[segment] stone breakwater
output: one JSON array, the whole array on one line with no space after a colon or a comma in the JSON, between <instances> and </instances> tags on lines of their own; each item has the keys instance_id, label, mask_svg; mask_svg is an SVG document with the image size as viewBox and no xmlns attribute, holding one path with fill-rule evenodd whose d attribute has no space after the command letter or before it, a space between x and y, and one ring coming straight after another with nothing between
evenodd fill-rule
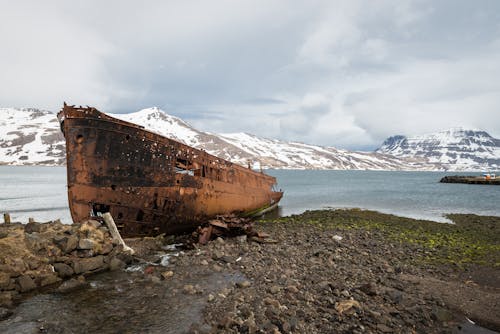
<instances>
[{"instance_id":1,"label":"stone breakwater","mask_svg":"<svg viewBox=\"0 0 500 334\"><path fill-rule=\"evenodd\" d=\"M16 299L20 298L23 293L62 283L58 288L61 292L83 284L87 275L105 270L125 267L126 256L122 252L122 246L115 244L106 226L95 220L89 220L80 224L66 225L58 221L46 223L31 222L27 224L16 223L8 224L0 224L0 306L11 306Z\"/></svg>"},{"instance_id":2,"label":"stone breakwater","mask_svg":"<svg viewBox=\"0 0 500 334\"><path fill-rule=\"evenodd\" d=\"M500 185L500 178L490 178L488 179L484 177L478 176L464 176L456 175L454 176L447 176L443 177L440 181L442 183L454 183L475 184L496 185Z\"/></svg>"}]
</instances>

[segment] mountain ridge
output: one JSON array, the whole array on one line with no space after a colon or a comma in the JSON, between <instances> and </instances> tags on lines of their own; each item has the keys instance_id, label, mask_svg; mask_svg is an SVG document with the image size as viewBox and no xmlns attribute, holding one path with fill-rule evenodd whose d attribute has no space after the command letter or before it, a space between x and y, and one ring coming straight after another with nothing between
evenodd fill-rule
<instances>
[{"instance_id":1,"label":"mountain ridge","mask_svg":"<svg viewBox=\"0 0 500 334\"><path fill-rule=\"evenodd\" d=\"M468 142L476 149L477 154L471 149L467 160L462 159L461 163L453 165L450 159L452 155L438 155L438 150L430 144L449 142L443 134L419 137L393 136L386 139L380 148L373 152L350 151L333 147L321 146L304 143L283 141L276 139L260 137L249 133L230 133L216 134L198 130L180 118L169 114L157 107L151 107L127 114L109 114L110 116L140 125L151 131L155 132L238 164L246 166L250 160L253 168L310 169L335 169L390 170L484 170L485 162L494 167L499 166L500 141L479 130L461 130L464 135L472 135ZM9 165L63 165L65 161L65 143L55 114L49 111L32 108L0 108L0 164ZM480 138L491 138L488 148L482 147ZM463 140L452 134L461 132L450 129L448 137ZM424 147L433 148L425 153ZM462 153L466 151L462 142ZM417 144L422 141L428 144Z\"/></svg>"},{"instance_id":2,"label":"mountain ridge","mask_svg":"<svg viewBox=\"0 0 500 334\"><path fill-rule=\"evenodd\" d=\"M463 170L471 168L476 170L495 169L500 169L500 140L489 135L486 131L475 129L466 129L462 127L458 127L429 134L416 136L409 136L397 135L387 138L383 143L376 151L382 153L404 158L416 157L424 159L430 163L438 163L445 169L450 169Z\"/></svg>"}]
</instances>

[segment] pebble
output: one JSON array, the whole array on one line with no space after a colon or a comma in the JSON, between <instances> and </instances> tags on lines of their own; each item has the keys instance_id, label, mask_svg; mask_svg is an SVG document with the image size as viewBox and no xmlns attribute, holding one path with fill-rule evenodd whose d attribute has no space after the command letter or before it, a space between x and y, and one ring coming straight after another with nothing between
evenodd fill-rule
<instances>
[{"instance_id":1,"label":"pebble","mask_svg":"<svg viewBox=\"0 0 500 334\"><path fill-rule=\"evenodd\" d=\"M187 294L193 295L197 293L197 292L194 286L190 284L186 284L188 285L184 285L183 290L184 293Z\"/></svg>"},{"instance_id":2,"label":"pebble","mask_svg":"<svg viewBox=\"0 0 500 334\"><path fill-rule=\"evenodd\" d=\"M174 273L173 271L166 271L161 274L164 279L168 279L172 277L173 277Z\"/></svg>"},{"instance_id":3,"label":"pebble","mask_svg":"<svg viewBox=\"0 0 500 334\"><path fill-rule=\"evenodd\" d=\"M250 286L251 286L251 282L247 280L246 281L238 282L237 281L236 285L241 288L246 288Z\"/></svg>"},{"instance_id":4,"label":"pebble","mask_svg":"<svg viewBox=\"0 0 500 334\"><path fill-rule=\"evenodd\" d=\"M281 288L279 286L273 285L275 286L271 286L269 289L269 292L273 294L276 294L281 291Z\"/></svg>"}]
</instances>

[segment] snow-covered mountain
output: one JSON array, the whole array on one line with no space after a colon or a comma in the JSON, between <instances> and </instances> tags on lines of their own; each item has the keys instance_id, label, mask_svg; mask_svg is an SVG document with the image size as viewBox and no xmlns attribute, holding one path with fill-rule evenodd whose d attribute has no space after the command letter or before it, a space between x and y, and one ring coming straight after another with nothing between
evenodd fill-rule
<instances>
[{"instance_id":1,"label":"snow-covered mountain","mask_svg":"<svg viewBox=\"0 0 500 334\"><path fill-rule=\"evenodd\" d=\"M452 129L431 134L411 137L407 137L399 135L387 138L376 152L393 155L397 157L408 158L425 158L429 163L439 165L442 169L451 170L477 170L500 169L500 139L494 138L484 131L476 130L469 130L461 128L452 128Z\"/></svg>"},{"instance_id":2,"label":"snow-covered mountain","mask_svg":"<svg viewBox=\"0 0 500 334\"><path fill-rule=\"evenodd\" d=\"M482 165L486 156L495 167L499 162L498 140L493 138L489 147L496 147L496 151L492 149L486 149L485 143L476 138L462 143L461 148L469 152L468 161L461 157L459 168L454 168L449 155L445 161L433 155L428 156L424 155L425 147L431 149L432 144L415 151L423 153L416 154L405 149L410 138L399 136L389 138L377 152L355 152L329 147L318 146L295 142L287 142L274 139L268 139L245 133L223 134L215 134L197 130L184 121L157 108L147 108L131 114L109 114L114 117L141 125L150 130L197 148L203 149L212 154L245 166L250 160L255 168L320 169L357 169L380 170L430 170L447 168L452 169L485 169ZM61 165L65 163L64 139L60 131L58 122L54 113L35 109L0 108L0 164L23 165L35 164L46 165ZM489 137L486 133L482 132L482 137ZM465 167L469 162L473 168Z\"/></svg>"},{"instance_id":3,"label":"snow-covered mountain","mask_svg":"<svg viewBox=\"0 0 500 334\"><path fill-rule=\"evenodd\" d=\"M25 165L39 164L42 165L60 165L65 163L65 143L64 138L60 130L59 123L54 113L42 110L30 108L23 109L7 108L0 108L0 164Z\"/></svg>"},{"instance_id":4,"label":"snow-covered mountain","mask_svg":"<svg viewBox=\"0 0 500 334\"><path fill-rule=\"evenodd\" d=\"M404 159L400 159L380 153L352 152L331 147L324 147L293 142L287 142L264 138L245 133L223 134L214 134L197 130L179 118L170 115L155 107L128 114L111 114L114 117L141 125L150 130L197 148L203 149L214 155L241 165L247 165L250 160L254 168L320 169L357 169L386 170L415 169L421 167L421 165L409 163Z\"/></svg>"}]
</instances>

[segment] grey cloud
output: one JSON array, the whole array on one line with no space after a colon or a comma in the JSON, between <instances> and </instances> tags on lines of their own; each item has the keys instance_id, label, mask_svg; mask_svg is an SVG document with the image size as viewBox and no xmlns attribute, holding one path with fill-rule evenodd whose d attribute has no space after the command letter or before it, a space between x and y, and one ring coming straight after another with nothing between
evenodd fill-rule
<instances>
[{"instance_id":1,"label":"grey cloud","mask_svg":"<svg viewBox=\"0 0 500 334\"><path fill-rule=\"evenodd\" d=\"M0 54L0 105L5 106L30 106L57 110L64 100L72 103L94 105L109 112L129 112L152 106L158 106L207 131L228 132L246 131L269 137L352 148L376 147L385 137L396 133L419 134L458 125L482 128L500 137L500 121L496 116L500 102L498 78L500 74L500 5L496 0L475 2L446 0L437 2L428 0L380 1L228 1L149 1L141 4L135 1L81 2L55 1L30 1L16 2L0 0L0 43L2 50ZM320 102L307 104L311 96L322 97Z\"/></svg>"}]
</instances>

